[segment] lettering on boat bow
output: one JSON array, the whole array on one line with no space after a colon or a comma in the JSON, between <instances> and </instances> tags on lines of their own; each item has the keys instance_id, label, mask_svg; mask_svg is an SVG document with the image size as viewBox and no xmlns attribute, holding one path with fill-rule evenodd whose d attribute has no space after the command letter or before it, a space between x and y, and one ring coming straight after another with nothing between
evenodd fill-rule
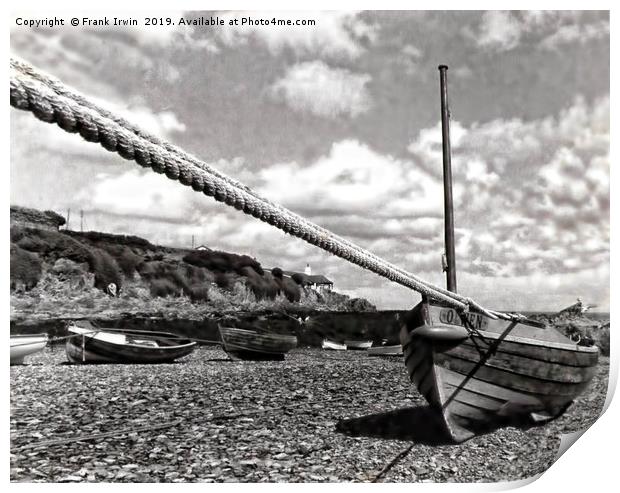
<instances>
[{"instance_id":1,"label":"lettering on boat bow","mask_svg":"<svg viewBox=\"0 0 620 493\"><path fill-rule=\"evenodd\" d=\"M464 319L467 320L467 326L477 330L483 330L487 328L489 322L487 318L480 314L471 312L469 313L459 314L456 310L449 308L442 308L440 311L439 318L441 322L446 324L464 326Z\"/></svg>"}]
</instances>

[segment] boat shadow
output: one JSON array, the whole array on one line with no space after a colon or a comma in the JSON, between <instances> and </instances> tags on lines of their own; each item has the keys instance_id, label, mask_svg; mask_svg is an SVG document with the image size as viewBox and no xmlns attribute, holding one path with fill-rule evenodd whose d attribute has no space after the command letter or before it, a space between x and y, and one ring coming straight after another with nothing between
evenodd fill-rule
<instances>
[{"instance_id":1,"label":"boat shadow","mask_svg":"<svg viewBox=\"0 0 620 493\"><path fill-rule=\"evenodd\" d=\"M403 408L387 412L363 416L355 418L341 419L336 425L337 431L350 436L388 439L393 440L405 440L427 445L446 445L454 443L449 435L441 418L429 405L423 406Z\"/></svg>"},{"instance_id":2,"label":"boat shadow","mask_svg":"<svg viewBox=\"0 0 620 493\"><path fill-rule=\"evenodd\" d=\"M337 431L349 436L411 441L419 444L436 446L458 444L450 436L439 413L428 405L423 406L403 408L386 412L339 420L335 426ZM507 419L490 423L473 431L471 438L492 433L502 428L513 427L524 431L548 424L560 416L538 422L534 422L527 417Z\"/></svg>"}]
</instances>

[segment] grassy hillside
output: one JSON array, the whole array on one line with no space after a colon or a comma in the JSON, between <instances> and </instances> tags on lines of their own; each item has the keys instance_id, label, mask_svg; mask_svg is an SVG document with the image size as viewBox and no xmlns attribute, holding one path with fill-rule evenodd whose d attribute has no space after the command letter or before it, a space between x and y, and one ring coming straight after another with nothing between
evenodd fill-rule
<instances>
[{"instance_id":1,"label":"grassy hillside","mask_svg":"<svg viewBox=\"0 0 620 493\"><path fill-rule=\"evenodd\" d=\"M11 229L11 306L13 319L117 315L121 313L134 313L197 319L213 311L254 310L274 309L295 311L301 307L318 310L341 311L375 311L374 307L364 299L353 299L335 292L321 294L284 275L279 267L267 272L257 260L248 256L218 251L178 249L154 245L143 238L94 232L57 231L14 225Z\"/></svg>"}]
</instances>

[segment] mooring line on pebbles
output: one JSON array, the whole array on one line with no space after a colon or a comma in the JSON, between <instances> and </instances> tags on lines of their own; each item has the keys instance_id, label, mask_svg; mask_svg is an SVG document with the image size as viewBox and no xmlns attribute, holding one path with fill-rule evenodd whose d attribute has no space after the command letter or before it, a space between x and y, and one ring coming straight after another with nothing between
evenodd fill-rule
<instances>
[{"instance_id":1,"label":"mooring line on pebbles","mask_svg":"<svg viewBox=\"0 0 620 493\"><path fill-rule=\"evenodd\" d=\"M404 449L398 454L387 464L383 468L373 479L371 482L375 483L384 476L401 460L406 457L413 448L415 444L415 442Z\"/></svg>"},{"instance_id":2,"label":"mooring line on pebbles","mask_svg":"<svg viewBox=\"0 0 620 493\"><path fill-rule=\"evenodd\" d=\"M68 443L104 438L125 434L169 428L181 424L184 419L179 419L171 422L147 426L136 428L132 428L109 432L93 434L75 437L55 439L45 440L34 443L27 444L13 449L15 452L33 448L67 444Z\"/></svg>"}]
</instances>

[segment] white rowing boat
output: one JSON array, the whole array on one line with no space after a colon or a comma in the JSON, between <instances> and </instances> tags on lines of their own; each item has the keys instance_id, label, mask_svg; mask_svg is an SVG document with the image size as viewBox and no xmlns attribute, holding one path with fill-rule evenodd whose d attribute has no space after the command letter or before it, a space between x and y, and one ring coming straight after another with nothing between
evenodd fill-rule
<instances>
[{"instance_id":1,"label":"white rowing boat","mask_svg":"<svg viewBox=\"0 0 620 493\"><path fill-rule=\"evenodd\" d=\"M35 334L31 335L10 335L10 364L22 364L24 361L24 357L42 350L46 345L48 341L48 337L47 334Z\"/></svg>"}]
</instances>

